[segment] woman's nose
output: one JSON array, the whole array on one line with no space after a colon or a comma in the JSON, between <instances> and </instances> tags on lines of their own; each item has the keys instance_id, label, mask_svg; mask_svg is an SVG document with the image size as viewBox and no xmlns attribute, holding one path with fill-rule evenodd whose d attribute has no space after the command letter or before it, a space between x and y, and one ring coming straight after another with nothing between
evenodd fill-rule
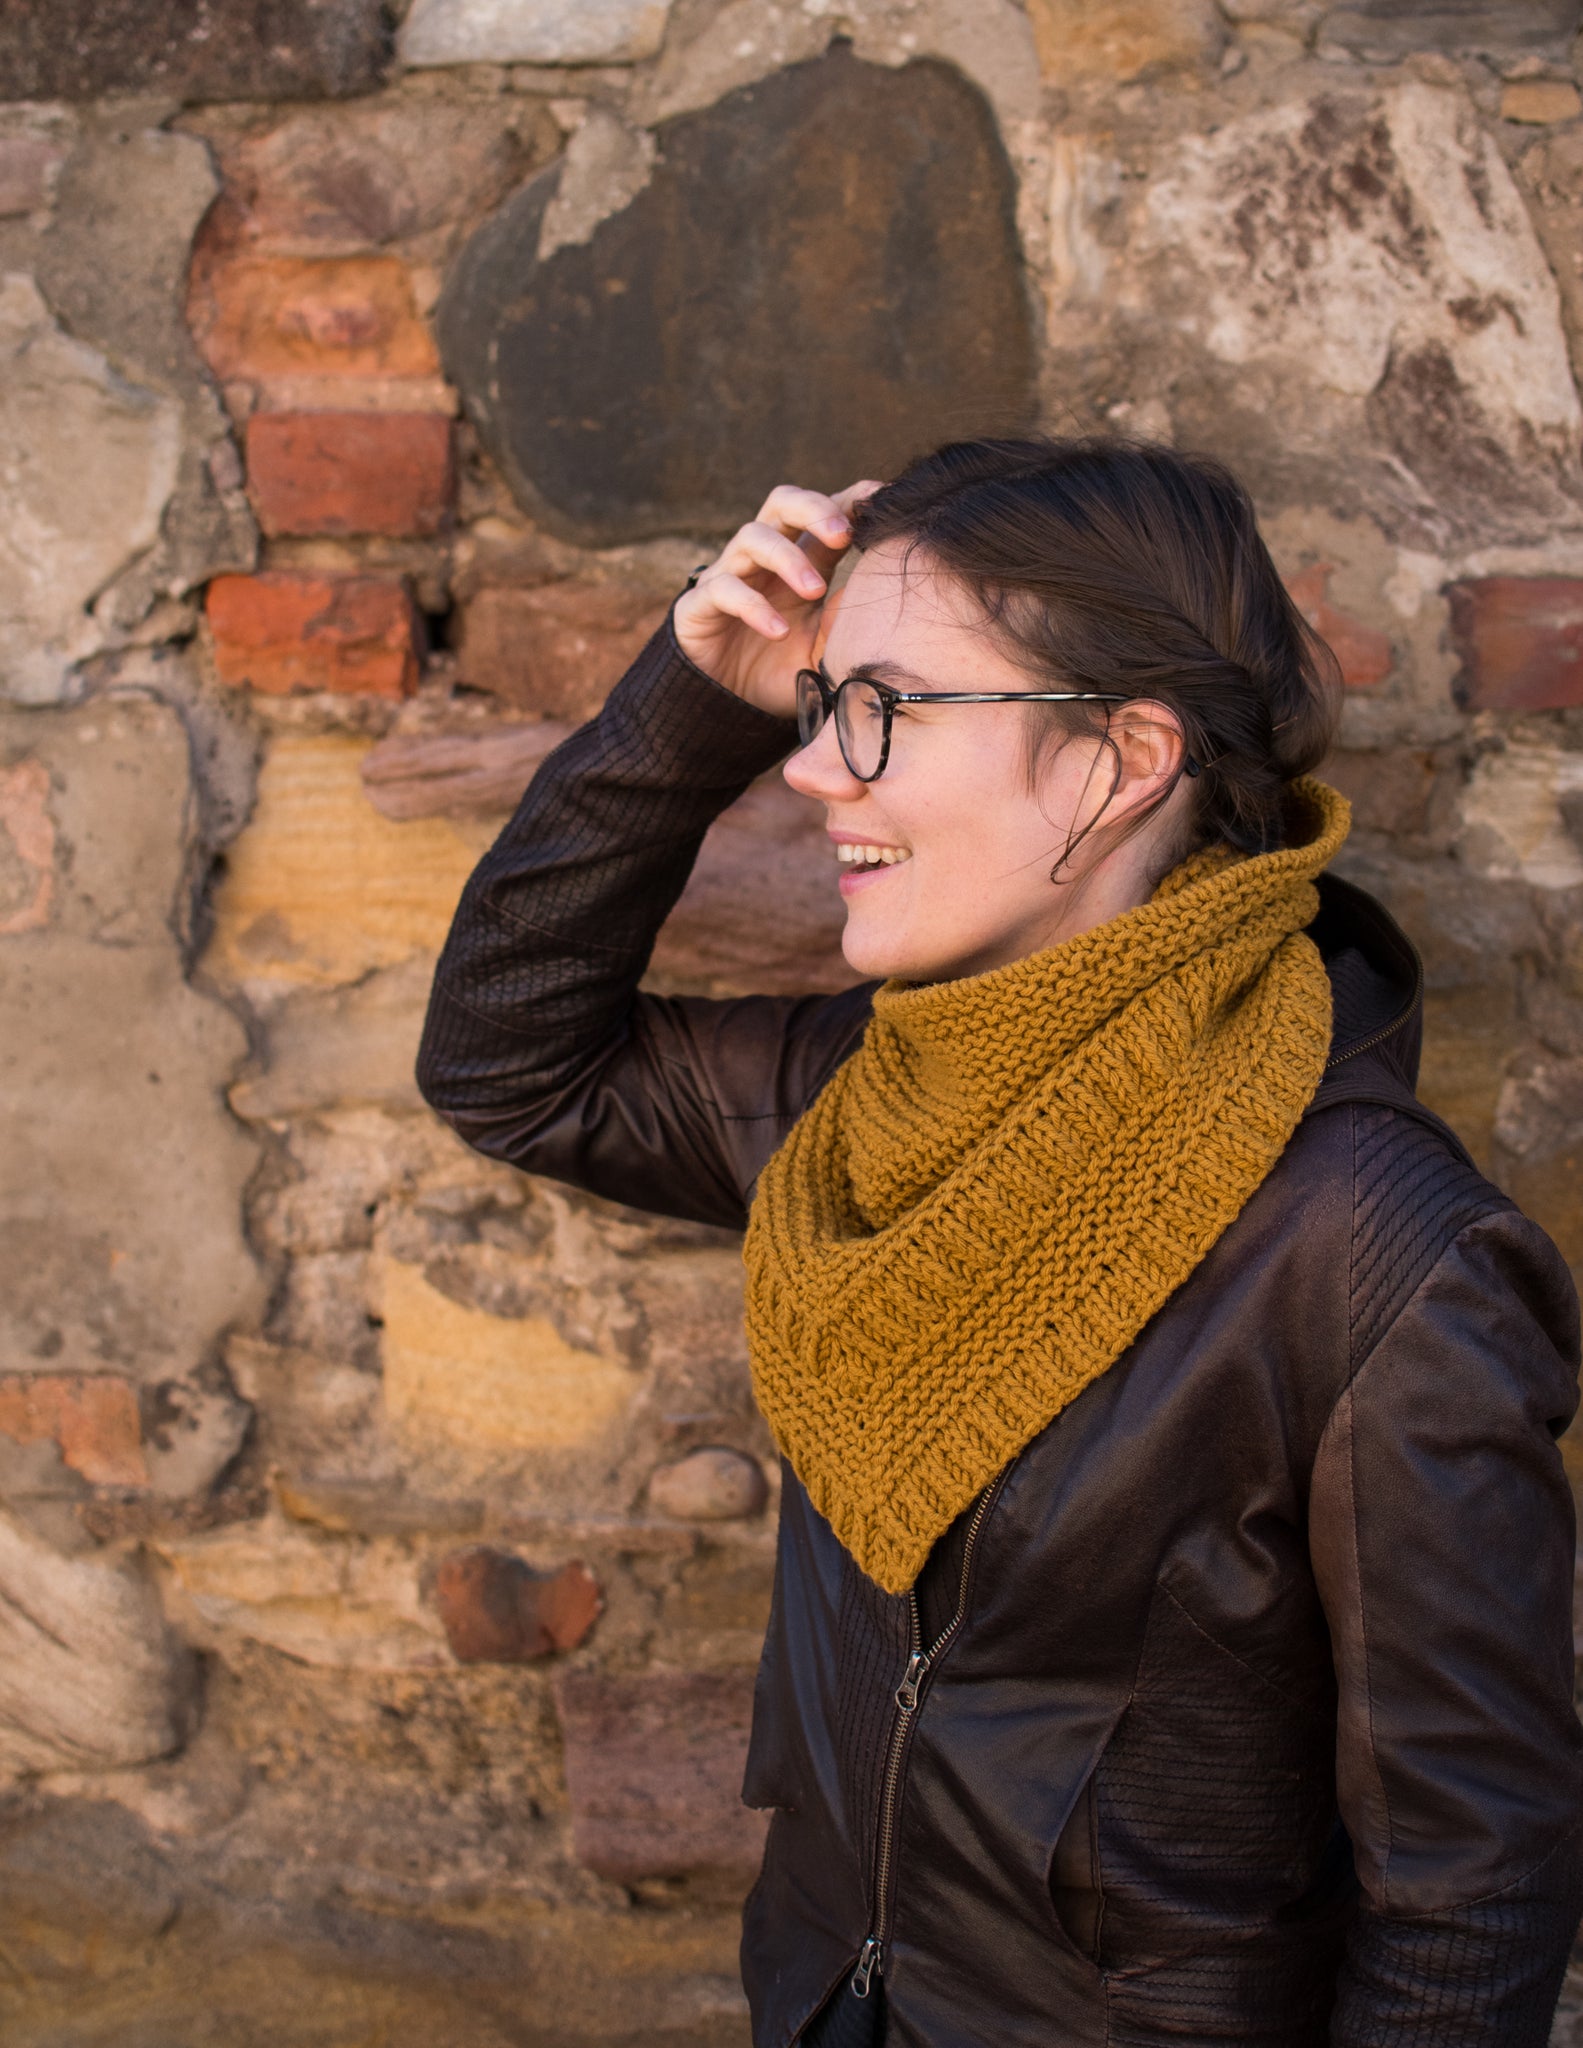
<instances>
[{"instance_id":1,"label":"woman's nose","mask_svg":"<svg viewBox=\"0 0 1583 2048\"><path fill-rule=\"evenodd\" d=\"M792 755L783 766L783 775L789 786L800 793L827 802L854 801L868 786L850 772L841 753L833 719L827 719L813 741Z\"/></svg>"}]
</instances>

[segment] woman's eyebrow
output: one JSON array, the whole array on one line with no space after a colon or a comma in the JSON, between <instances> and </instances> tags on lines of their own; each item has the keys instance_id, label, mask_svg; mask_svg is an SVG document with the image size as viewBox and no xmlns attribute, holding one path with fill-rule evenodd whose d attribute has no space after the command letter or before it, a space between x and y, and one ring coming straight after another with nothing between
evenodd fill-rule
<instances>
[{"instance_id":1,"label":"woman's eyebrow","mask_svg":"<svg viewBox=\"0 0 1583 2048\"><path fill-rule=\"evenodd\" d=\"M949 687L921 675L892 660L878 659L857 663L848 673L849 677L880 682L900 688L917 686L927 692ZM827 681L832 681L822 660L819 668Z\"/></svg>"}]
</instances>

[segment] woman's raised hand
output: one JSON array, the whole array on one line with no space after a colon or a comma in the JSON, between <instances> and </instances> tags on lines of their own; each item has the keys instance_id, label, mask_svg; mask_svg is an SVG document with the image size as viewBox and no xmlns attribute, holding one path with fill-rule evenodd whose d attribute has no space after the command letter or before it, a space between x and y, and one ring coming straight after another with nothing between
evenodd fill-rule
<instances>
[{"instance_id":1,"label":"woman's raised hand","mask_svg":"<svg viewBox=\"0 0 1583 2048\"><path fill-rule=\"evenodd\" d=\"M850 513L880 485L863 480L832 496L786 484L776 487L754 520L743 526L674 607L674 628L683 653L708 676L765 711L788 719L795 714L795 678L799 669L810 666L831 573L851 540Z\"/></svg>"}]
</instances>

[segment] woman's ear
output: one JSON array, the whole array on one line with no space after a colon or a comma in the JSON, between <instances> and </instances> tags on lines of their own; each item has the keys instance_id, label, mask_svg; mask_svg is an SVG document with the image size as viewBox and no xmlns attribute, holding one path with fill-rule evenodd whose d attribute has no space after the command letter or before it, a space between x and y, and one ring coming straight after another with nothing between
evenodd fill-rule
<instances>
[{"instance_id":1,"label":"woman's ear","mask_svg":"<svg viewBox=\"0 0 1583 2048\"><path fill-rule=\"evenodd\" d=\"M1151 799L1172 785L1186 762L1186 745L1179 718L1169 707L1154 700L1132 700L1114 710L1108 722L1108 736L1114 747L1118 769L1116 799L1127 809Z\"/></svg>"}]
</instances>

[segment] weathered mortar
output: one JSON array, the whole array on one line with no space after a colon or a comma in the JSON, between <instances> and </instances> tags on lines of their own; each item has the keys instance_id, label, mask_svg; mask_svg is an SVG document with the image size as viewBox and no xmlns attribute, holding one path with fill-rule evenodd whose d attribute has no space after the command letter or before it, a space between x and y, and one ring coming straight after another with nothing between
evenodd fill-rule
<instances>
[{"instance_id":1,"label":"weathered mortar","mask_svg":"<svg viewBox=\"0 0 1583 2048\"><path fill-rule=\"evenodd\" d=\"M538 1185L467 1153L418 1101L411 1068L430 968L462 881L548 745L599 701L757 474L787 444L837 463L820 425L852 417L851 472L984 413L1161 436L1226 455L1252 482L1282 571L1347 673L1338 780L1357 805L1346 869L1385 895L1426 955L1425 1094L1583 1267L1583 242L1583 120L1571 62L1576 0L1422 10L1228 0L419 0L395 35L377 0L273 8L222 0L159 9L13 8L0 42L0 983L8 1136L0 1166L0 1828L0 2029L7 2042L297 2044L741 2043L734 1921L760 1826L733 1797L772 1557L775 1473L747 1388L734 1241ZM655 985L717 993L839 984L839 906L805 807L766 782L721 823L655 957ZM752 162L754 106L788 107L829 145L762 222L729 218L720 277L789 274L806 328L796 442L686 293L708 217L698 166ZM502 264L559 333L534 338L595 421L620 418L639 355L654 421L698 446L600 455L597 425L578 441L579 501L467 322L511 324ZM851 109L901 108L882 188ZM944 132L978 153L959 190L926 145ZM849 349L886 403L843 411ZM711 362L704 385L667 383L667 351ZM922 276L956 320L898 311ZM622 324L648 308L666 326L642 352ZM1007 372L986 390L985 307Z\"/></svg>"}]
</instances>

